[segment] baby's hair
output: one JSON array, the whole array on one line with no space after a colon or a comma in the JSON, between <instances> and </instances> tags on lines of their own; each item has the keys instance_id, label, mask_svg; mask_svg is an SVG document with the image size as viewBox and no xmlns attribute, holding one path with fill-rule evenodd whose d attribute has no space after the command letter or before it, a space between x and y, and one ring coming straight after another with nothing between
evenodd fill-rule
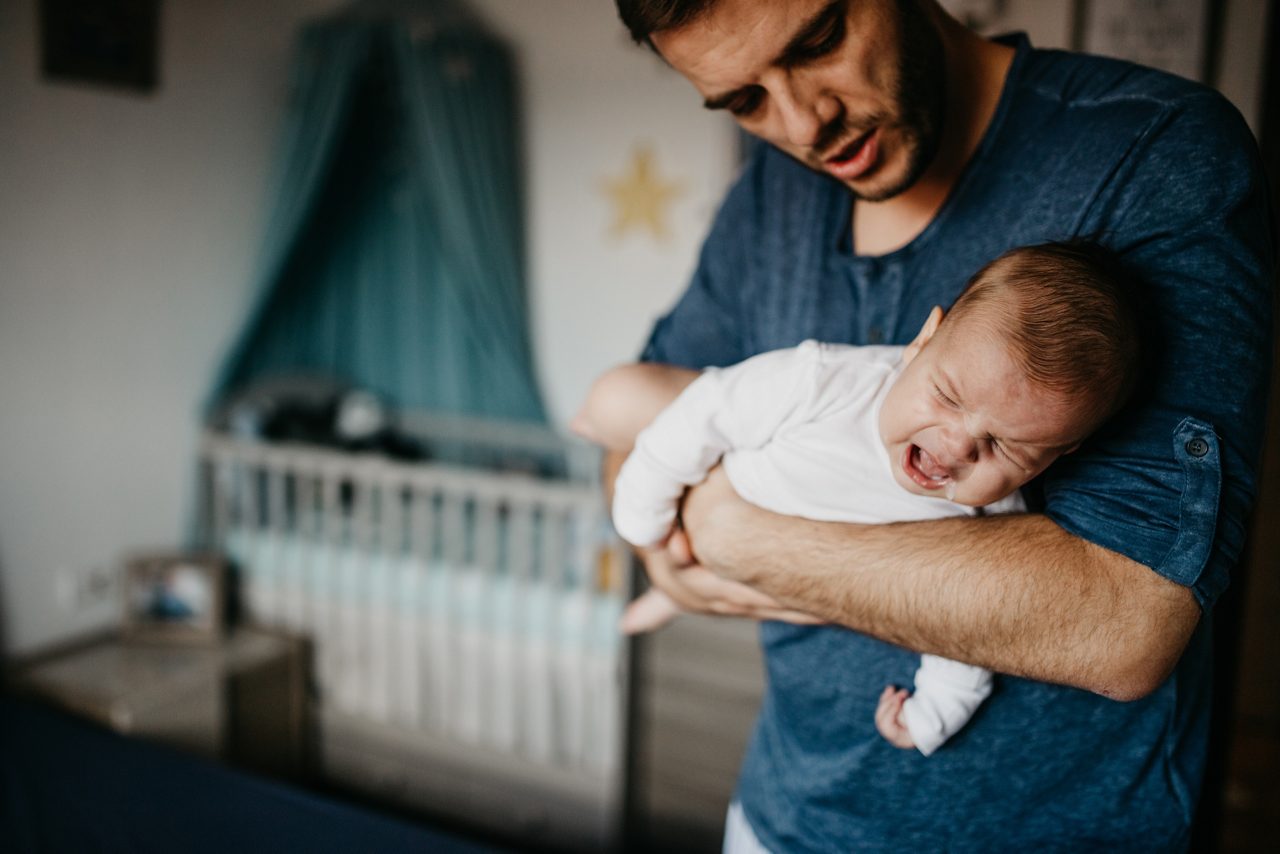
<instances>
[{"instance_id":1,"label":"baby's hair","mask_svg":"<svg viewBox=\"0 0 1280 854\"><path fill-rule=\"evenodd\" d=\"M1010 250L982 268L971 280L945 319L952 324L980 310L984 315L998 320L1015 358L1029 380L1054 392L1087 395L1102 421L1121 408L1137 385L1143 359L1139 319L1133 304L1132 281L1113 254L1094 243L1080 242L1039 244Z\"/></svg>"}]
</instances>

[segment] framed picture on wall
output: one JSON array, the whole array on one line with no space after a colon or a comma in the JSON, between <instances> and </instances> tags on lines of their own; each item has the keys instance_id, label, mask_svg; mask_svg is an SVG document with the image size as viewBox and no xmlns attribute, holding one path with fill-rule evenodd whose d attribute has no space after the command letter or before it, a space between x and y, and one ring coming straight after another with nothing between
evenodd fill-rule
<instances>
[{"instance_id":1,"label":"framed picture on wall","mask_svg":"<svg viewBox=\"0 0 1280 854\"><path fill-rule=\"evenodd\" d=\"M1149 67L1161 69L1192 80L1205 81L1210 64L1211 5L1209 0L1082 0L1080 46L1086 52L1127 59Z\"/></svg>"},{"instance_id":2,"label":"framed picture on wall","mask_svg":"<svg viewBox=\"0 0 1280 854\"><path fill-rule=\"evenodd\" d=\"M42 74L49 80L95 84L148 92L153 91L157 84L159 12L160 0L39 0L39 18Z\"/></svg>"},{"instance_id":3,"label":"framed picture on wall","mask_svg":"<svg viewBox=\"0 0 1280 854\"><path fill-rule=\"evenodd\" d=\"M126 563L123 581L123 634L129 640L200 643L217 641L223 634L226 569L222 557L207 554L158 553L135 557Z\"/></svg>"}]
</instances>

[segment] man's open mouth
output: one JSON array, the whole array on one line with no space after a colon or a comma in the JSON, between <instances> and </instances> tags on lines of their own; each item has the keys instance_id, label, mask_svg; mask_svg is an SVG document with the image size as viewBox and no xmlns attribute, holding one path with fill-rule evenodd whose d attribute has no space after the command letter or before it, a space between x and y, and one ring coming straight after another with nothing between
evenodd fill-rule
<instances>
[{"instance_id":1,"label":"man's open mouth","mask_svg":"<svg viewBox=\"0 0 1280 854\"><path fill-rule=\"evenodd\" d=\"M879 135L875 127L859 136L823 160L824 166L829 173L841 180L853 180L862 175L875 165L878 155L878 147Z\"/></svg>"},{"instance_id":2,"label":"man's open mouth","mask_svg":"<svg viewBox=\"0 0 1280 854\"><path fill-rule=\"evenodd\" d=\"M917 445L911 444L904 453L902 468L911 480L926 489L934 490L943 489L952 478L948 469L937 461L932 455Z\"/></svg>"}]
</instances>

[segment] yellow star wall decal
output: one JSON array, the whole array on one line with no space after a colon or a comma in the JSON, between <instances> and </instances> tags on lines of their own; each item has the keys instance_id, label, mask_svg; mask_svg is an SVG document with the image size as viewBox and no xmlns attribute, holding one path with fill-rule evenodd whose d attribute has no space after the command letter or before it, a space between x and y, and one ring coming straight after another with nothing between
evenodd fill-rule
<instances>
[{"instance_id":1,"label":"yellow star wall decal","mask_svg":"<svg viewBox=\"0 0 1280 854\"><path fill-rule=\"evenodd\" d=\"M614 218L610 231L614 237L621 237L633 230L647 231L657 240L664 240L669 234L666 225L668 207L673 200L685 192L681 182L663 180L658 176L652 149L642 145L634 151L626 174L620 178L607 179L602 182L604 191L614 205Z\"/></svg>"}]
</instances>

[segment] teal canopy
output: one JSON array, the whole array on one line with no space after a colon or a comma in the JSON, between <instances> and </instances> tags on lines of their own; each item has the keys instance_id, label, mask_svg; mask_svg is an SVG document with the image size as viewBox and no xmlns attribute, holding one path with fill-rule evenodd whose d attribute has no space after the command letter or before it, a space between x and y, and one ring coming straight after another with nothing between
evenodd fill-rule
<instances>
[{"instance_id":1,"label":"teal canopy","mask_svg":"<svg viewBox=\"0 0 1280 854\"><path fill-rule=\"evenodd\" d=\"M325 373L371 390L401 408L520 421L546 422L533 371L523 268L522 195L515 83L510 53L458 4L444 0L419 0L413 3L361 3L304 27L295 46L291 96L276 162L273 206L256 275L256 294L245 324L220 369L206 405L206 415L231 391L263 376L284 373Z\"/></svg>"}]
</instances>

